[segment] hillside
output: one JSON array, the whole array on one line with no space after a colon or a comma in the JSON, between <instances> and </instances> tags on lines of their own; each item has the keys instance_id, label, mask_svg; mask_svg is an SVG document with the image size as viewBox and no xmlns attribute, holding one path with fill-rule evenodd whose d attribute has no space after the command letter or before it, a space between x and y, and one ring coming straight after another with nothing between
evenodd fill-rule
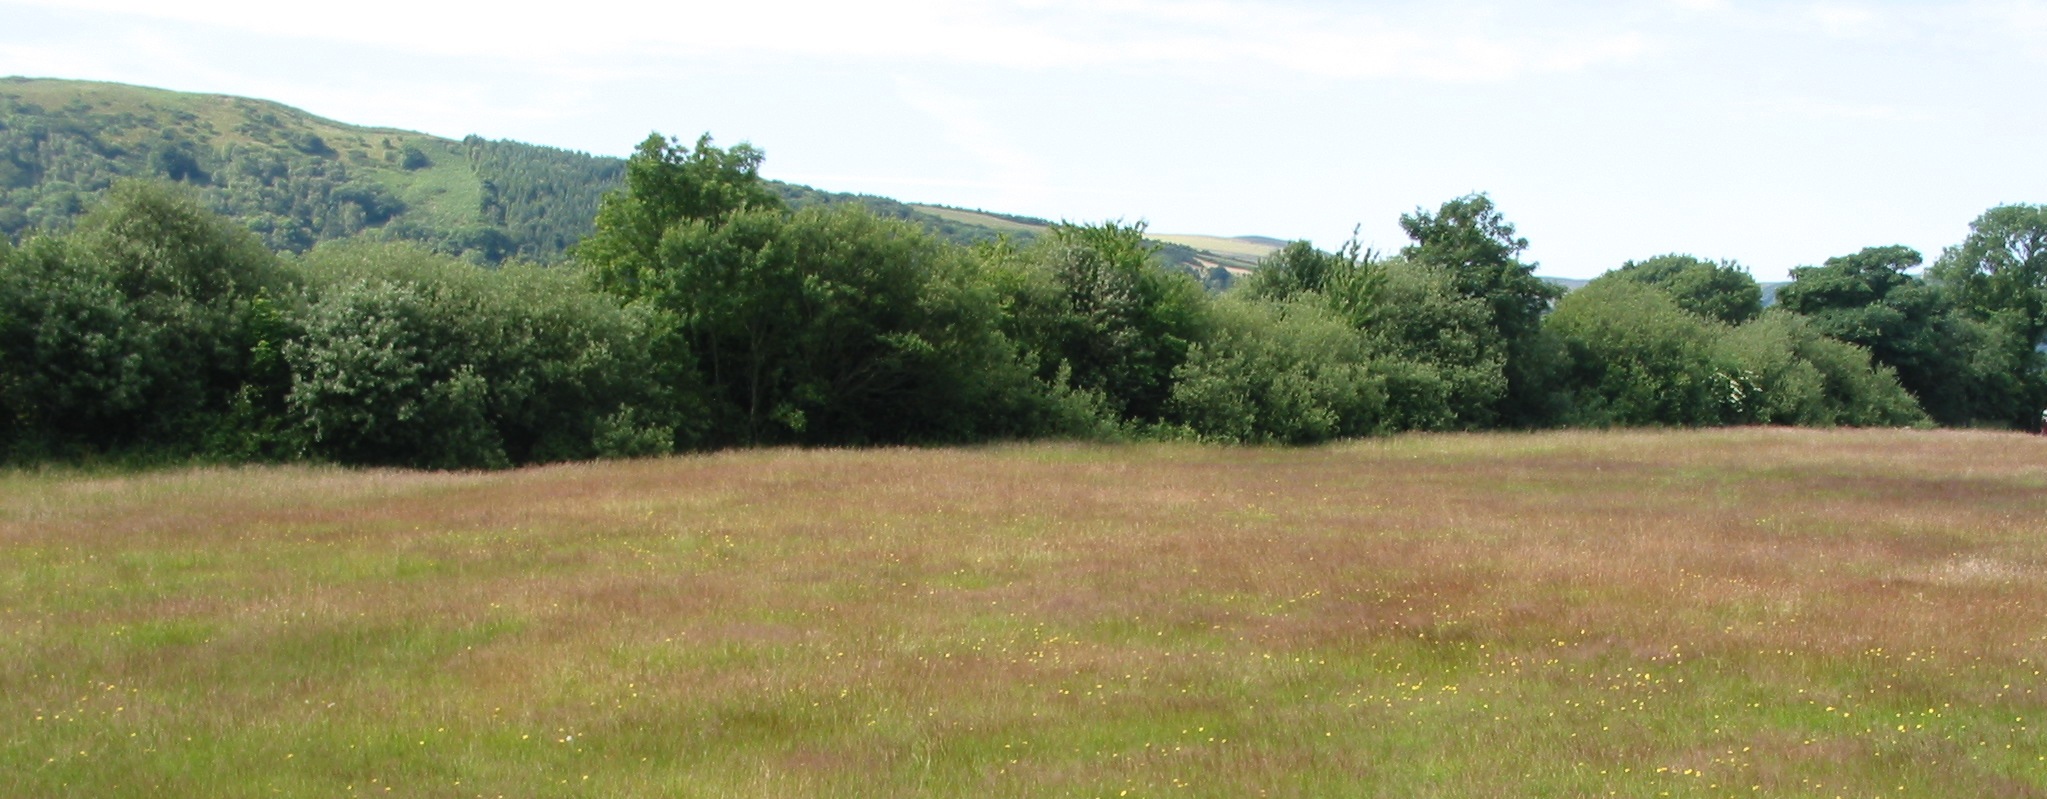
<instances>
[{"instance_id":1,"label":"hillside","mask_svg":"<svg viewBox=\"0 0 2047 799\"><path fill-rule=\"evenodd\" d=\"M95 82L0 77L0 234L17 239L28 231L61 229L116 180L134 177L166 179L191 186L211 208L251 227L275 250L301 252L321 241L363 235L416 241L484 263L514 258L552 262L588 231L600 200L623 177L623 160L542 146L470 136L458 141L408 131L342 123L269 101ZM946 240L968 245L1005 236L1028 240L1051 225L1044 220L952 209L776 182L775 190L793 206L856 203L884 217L915 221ZM1211 237L1159 237L1166 262L1219 287L1255 263L1242 244L1224 252Z\"/></svg>"}]
</instances>

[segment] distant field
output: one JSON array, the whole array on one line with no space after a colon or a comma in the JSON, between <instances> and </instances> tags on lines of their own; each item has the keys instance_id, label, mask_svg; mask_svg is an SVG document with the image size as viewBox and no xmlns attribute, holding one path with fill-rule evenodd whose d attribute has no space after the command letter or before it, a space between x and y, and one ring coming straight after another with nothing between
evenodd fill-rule
<instances>
[{"instance_id":1,"label":"distant field","mask_svg":"<svg viewBox=\"0 0 2047 799\"><path fill-rule=\"evenodd\" d=\"M1032 233L1041 233L1047 230L1044 226L1029 224L995 215L940 206L912 205L915 210L958 223L984 227L1007 233L1023 232Z\"/></svg>"},{"instance_id":2,"label":"distant field","mask_svg":"<svg viewBox=\"0 0 2047 799\"><path fill-rule=\"evenodd\" d=\"M1254 263L1280 248L1261 240L1202 235L1177 234L1151 234L1148 238L1178 244L1223 255L1235 257Z\"/></svg>"},{"instance_id":3,"label":"distant field","mask_svg":"<svg viewBox=\"0 0 2047 799\"><path fill-rule=\"evenodd\" d=\"M1035 445L956 450L765 451L471 475L295 468L202 469L130 475L0 472L0 797L1573 796L2042 797L2047 785L2047 438L1963 432L1733 430L1715 432L1412 436L1305 450Z\"/></svg>"}]
</instances>

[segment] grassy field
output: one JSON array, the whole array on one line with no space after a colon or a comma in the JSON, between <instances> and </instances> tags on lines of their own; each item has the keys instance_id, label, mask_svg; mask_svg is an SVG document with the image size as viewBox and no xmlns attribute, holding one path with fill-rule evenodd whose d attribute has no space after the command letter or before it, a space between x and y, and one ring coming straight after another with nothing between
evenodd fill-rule
<instances>
[{"instance_id":1,"label":"grassy field","mask_svg":"<svg viewBox=\"0 0 2047 799\"><path fill-rule=\"evenodd\" d=\"M1253 265L1280 248L1267 243L1263 240L1187 234L1148 234L1149 238L1156 240L1190 247L1230 258L1235 262Z\"/></svg>"},{"instance_id":2,"label":"grassy field","mask_svg":"<svg viewBox=\"0 0 2047 799\"><path fill-rule=\"evenodd\" d=\"M2047 787L2047 439L1990 433L1738 430L1732 432L1415 436L1304 450L1038 445L957 450L769 451L466 475L302 468L205 469L129 475L0 473L0 797L1216 796L2035 797Z\"/></svg>"}]
</instances>

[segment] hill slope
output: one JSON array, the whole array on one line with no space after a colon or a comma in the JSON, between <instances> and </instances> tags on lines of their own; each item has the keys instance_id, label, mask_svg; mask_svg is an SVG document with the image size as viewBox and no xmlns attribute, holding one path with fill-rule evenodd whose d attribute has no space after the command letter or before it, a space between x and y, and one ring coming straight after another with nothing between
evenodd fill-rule
<instances>
[{"instance_id":1,"label":"hill slope","mask_svg":"<svg viewBox=\"0 0 2047 799\"><path fill-rule=\"evenodd\" d=\"M415 241L490 264L512 257L551 262L588 232L600 199L623 179L622 159L473 136L457 141L409 131L346 124L269 101L95 82L0 77L0 233L15 239L30 231L62 228L115 181L136 176L188 183L210 207L251 227L275 250L299 252L325 240L366 234ZM881 216L917 222L947 240L967 244L1008 236L1027 240L1050 227L1046 220L909 204L886 198L830 192L778 182L775 189L793 206L855 203ZM1214 284L1229 282L1223 267L1241 270L1253 264L1241 253L1161 238L1165 261Z\"/></svg>"}]
</instances>

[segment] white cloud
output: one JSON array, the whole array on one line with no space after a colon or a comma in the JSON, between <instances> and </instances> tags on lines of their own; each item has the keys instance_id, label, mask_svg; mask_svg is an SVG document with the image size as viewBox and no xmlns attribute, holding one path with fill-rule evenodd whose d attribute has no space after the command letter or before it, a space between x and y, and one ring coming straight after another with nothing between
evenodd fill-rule
<instances>
[{"instance_id":1,"label":"white cloud","mask_svg":"<svg viewBox=\"0 0 2047 799\"><path fill-rule=\"evenodd\" d=\"M1110 66L1189 65L1236 69L1252 64L1332 78L1413 77L1461 80L1511 77L1522 73L1572 71L1633 58L1645 51L1647 39L1638 33L1559 29L1457 9L1391 14L1255 0L1204 0L1188 3L1147 0L878 0L856 3L803 0L649 3L626 0L586 0L573 8L517 0L489 4L380 0L359 0L338 14L326 7L253 0L171 3L159 0L0 0L5 5L101 13L131 20L172 20L275 37L326 40L441 56L490 56L566 67L598 60L718 56L745 54L1043 69Z\"/></svg>"},{"instance_id":2,"label":"white cloud","mask_svg":"<svg viewBox=\"0 0 2047 799\"><path fill-rule=\"evenodd\" d=\"M2047 58L2047 3L2042 0L1994 0L1974 4L1971 22L1984 29L1999 32L2016 43L2019 49L2034 58Z\"/></svg>"},{"instance_id":3,"label":"white cloud","mask_svg":"<svg viewBox=\"0 0 2047 799\"><path fill-rule=\"evenodd\" d=\"M1049 169L1025 148L1017 145L998 127L988 122L986 112L975 101L942 90L920 81L904 78L897 81L897 95L908 105L936 124L942 138L980 164L981 175L974 180L977 188L993 189L1001 195L998 204L1008 207L1036 207L1044 205L1053 192Z\"/></svg>"},{"instance_id":4,"label":"white cloud","mask_svg":"<svg viewBox=\"0 0 2047 799\"><path fill-rule=\"evenodd\" d=\"M1873 33L1881 27L1883 20L1877 12L1865 6L1841 3L1828 2L1814 5L1806 10L1806 14L1825 34L1839 38L1855 38Z\"/></svg>"}]
</instances>

